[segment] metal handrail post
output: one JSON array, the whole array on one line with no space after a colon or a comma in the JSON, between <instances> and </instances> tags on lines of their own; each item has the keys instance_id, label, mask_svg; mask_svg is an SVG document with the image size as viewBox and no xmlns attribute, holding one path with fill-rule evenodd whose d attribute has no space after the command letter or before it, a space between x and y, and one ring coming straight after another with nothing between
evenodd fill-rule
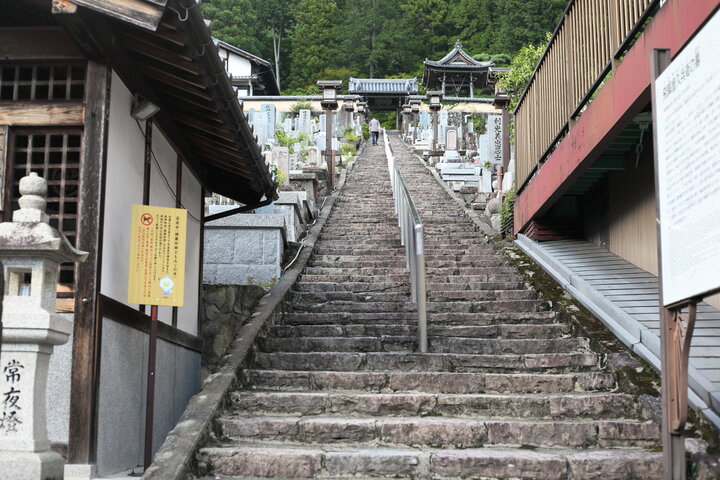
<instances>
[{"instance_id":1,"label":"metal handrail post","mask_svg":"<svg viewBox=\"0 0 720 480\"><path fill-rule=\"evenodd\" d=\"M427 353L428 349L427 326L426 286L425 279L425 258L424 251L423 228L422 224L415 226L416 249L417 253L416 260L416 273L417 277L416 294L416 298L418 318L418 342L420 353Z\"/></svg>"}]
</instances>

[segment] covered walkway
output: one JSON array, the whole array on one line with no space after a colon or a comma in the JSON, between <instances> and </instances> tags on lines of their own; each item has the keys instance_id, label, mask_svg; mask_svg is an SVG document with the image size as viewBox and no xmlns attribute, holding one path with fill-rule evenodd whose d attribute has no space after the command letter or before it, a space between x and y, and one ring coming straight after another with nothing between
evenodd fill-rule
<instances>
[{"instance_id":1,"label":"covered walkway","mask_svg":"<svg viewBox=\"0 0 720 480\"><path fill-rule=\"evenodd\" d=\"M660 343L658 289L657 277L608 251L590 242L579 240L566 240L537 243L522 235L518 235L517 243L521 249L540 265L574 297L606 324L608 328L636 353L660 370ZM698 304L697 322L691 345L689 370L690 402L697 409L702 411L711 422L720 428L720 311L703 302Z\"/></svg>"}]
</instances>

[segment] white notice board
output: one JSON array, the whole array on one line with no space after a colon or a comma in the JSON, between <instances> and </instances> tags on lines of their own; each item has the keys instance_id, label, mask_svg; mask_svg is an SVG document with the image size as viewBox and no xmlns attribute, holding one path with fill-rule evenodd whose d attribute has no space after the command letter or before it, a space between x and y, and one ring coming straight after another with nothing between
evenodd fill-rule
<instances>
[{"instance_id":1,"label":"white notice board","mask_svg":"<svg viewBox=\"0 0 720 480\"><path fill-rule=\"evenodd\" d=\"M663 304L668 305L720 288L720 14L716 13L713 17L673 60L669 66L654 82L654 115L657 152L658 178L662 264Z\"/></svg>"}]
</instances>

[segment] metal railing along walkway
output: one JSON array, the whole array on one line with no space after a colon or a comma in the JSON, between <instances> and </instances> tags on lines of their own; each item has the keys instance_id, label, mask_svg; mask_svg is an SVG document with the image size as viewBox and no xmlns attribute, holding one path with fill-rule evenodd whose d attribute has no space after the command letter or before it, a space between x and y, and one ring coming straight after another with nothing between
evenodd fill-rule
<instances>
[{"instance_id":1,"label":"metal railing along walkway","mask_svg":"<svg viewBox=\"0 0 720 480\"><path fill-rule=\"evenodd\" d=\"M418 350L422 353L427 353L428 349L425 265L423 224L402 176L389 143L389 139L385 130L383 130L384 143L391 183L392 192L395 204L395 210L401 232L401 243L405 246L407 267L410 271L412 299L417 305L418 321Z\"/></svg>"}]
</instances>

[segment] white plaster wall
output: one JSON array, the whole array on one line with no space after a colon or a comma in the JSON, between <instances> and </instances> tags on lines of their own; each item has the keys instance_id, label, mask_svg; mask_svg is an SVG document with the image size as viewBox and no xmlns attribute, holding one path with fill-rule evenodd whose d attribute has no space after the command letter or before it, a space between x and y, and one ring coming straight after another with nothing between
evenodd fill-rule
<instances>
[{"instance_id":1,"label":"white plaster wall","mask_svg":"<svg viewBox=\"0 0 720 480\"><path fill-rule=\"evenodd\" d=\"M250 76L252 72L251 62L247 59L231 52L229 54L228 68L228 72L234 76ZM225 57L226 53L223 49L221 52L221 58Z\"/></svg>"},{"instance_id":2,"label":"white plaster wall","mask_svg":"<svg viewBox=\"0 0 720 480\"><path fill-rule=\"evenodd\" d=\"M155 126L153 129L152 144L152 150L154 154L151 171L150 205L162 207L176 208L175 189L176 191L177 154L158 128ZM158 307L158 319L168 324L172 324L172 307Z\"/></svg>"},{"instance_id":3,"label":"white plaster wall","mask_svg":"<svg viewBox=\"0 0 720 480\"><path fill-rule=\"evenodd\" d=\"M202 226L198 220L201 219L203 198L201 185L189 169L183 164L182 177L182 203L188 210L185 279L185 291L184 306L178 309L178 328L197 336L198 314L199 306L198 289L200 278L200 264L201 244L200 239Z\"/></svg>"},{"instance_id":4,"label":"white plaster wall","mask_svg":"<svg viewBox=\"0 0 720 480\"><path fill-rule=\"evenodd\" d=\"M101 293L123 303L127 303L127 292L129 249L129 230L132 205L142 203L142 190L144 163L144 122L140 122L142 131L130 114L132 96L119 77L113 74L109 128L104 232L103 237L103 263L101 285ZM153 128L152 146L157 163L153 159L151 172L150 205L175 208L177 154L159 129ZM178 311L178 328L196 336L197 327L200 239L200 224L189 215L188 222L185 291L184 306ZM197 179L183 166L182 204L195 218L200 218L202 205L201 186ZM171 324L172 312L170 307L160 307L158 314L160 320Z\"/></svg>"},{"instance_id":5,"label":"white plaster wall","mask_svg":"<svg viewBox=\"0 0 720 480\"><path fill-rule=\"evenodd\" d=\"M110 111L105 196L105 216L103 238L103 259L101 285L101 293L125 304L127 300L128 264L129 258L129 230L131 218L131 205L142 203L144 159L144 122L140 122L142 127L142 132L136 122L130 115L132 96L119 77L113 72Z\"/></svg>"}]
</instances>

